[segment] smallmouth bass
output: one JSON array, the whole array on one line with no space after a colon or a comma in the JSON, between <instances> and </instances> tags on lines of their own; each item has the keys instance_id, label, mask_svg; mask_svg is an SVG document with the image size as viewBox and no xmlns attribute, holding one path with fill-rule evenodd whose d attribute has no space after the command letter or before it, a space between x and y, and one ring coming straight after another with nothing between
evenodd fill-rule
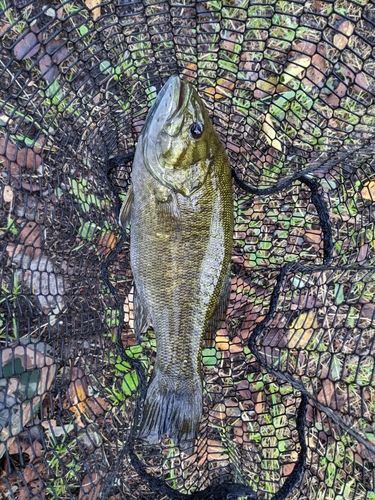
<instances>
[{"instance_id":1,"label":"smallmouth bass","mask_svg":"<svg viewBox=\"0 0 375 500\"><path fill-rule=\"evenodd\" d=\"M152 323L155 333L157 351L155 365L147 391L139 437L153 443L167 435L177 443L196 437L202 414L202 379L200 361L203 337L214 334L219 320L226 311L230 287L230 268L233 228L233 203L231 173L228 157L197 92L191 84L172 75L160 91L148 114L137 144L132 171L131 186L120 212L120 223L124 228L130 222L130 257L135 286L134 301L134 327L137 339Z\"/></svg>"}]
</instances>

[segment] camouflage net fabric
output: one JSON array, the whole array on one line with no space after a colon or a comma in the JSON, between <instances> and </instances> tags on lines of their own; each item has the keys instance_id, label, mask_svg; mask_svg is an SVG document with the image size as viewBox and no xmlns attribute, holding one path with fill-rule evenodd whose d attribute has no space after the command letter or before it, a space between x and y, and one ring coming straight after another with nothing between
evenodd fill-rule
<instances>
[{"instance_id":1,"label":"camouflage net fabric","mask_svg":"<svg viewBox=\"0 0 375 500\"><path fill-rule=\"evenodd\" d=\"M250 0L174 1L84 0L58 1L0 0L0 499L198 499L258 499L375 500L375 150L375 3L371 0ZM133 154L147 113L159 90L171 75L178 75L197 87L229 156L233 173L235 227L230 300L226 318L218 329L213 346L202 350L204 387L202 419L198 439L188 448L166 439L152 446L136 438L144 398L155 355L155 338L151 329L137 344L134 334L132 275L129 262L129 236L118 225L119 207L129 186Z\"/></svg>"}]
</instances>

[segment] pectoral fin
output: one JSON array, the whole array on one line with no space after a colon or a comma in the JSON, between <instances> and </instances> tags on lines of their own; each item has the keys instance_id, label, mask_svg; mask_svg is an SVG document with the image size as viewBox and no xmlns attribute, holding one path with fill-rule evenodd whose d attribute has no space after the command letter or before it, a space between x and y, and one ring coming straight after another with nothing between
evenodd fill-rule
<instances>
[{"instance_id":1,"label":"pectoral fin","mask_svg":"<svg viewBox=\"0 0 375 500\"><path fill-rule=\"evenodd\" d=\"M156 199L159 203L159 207L162 212L168 214L177 219L180 218L180 210L176 196L176 194L174 191L160 183L155 183L154 192Z\"/></svg>"},{"instance_id":2,"label":"pectoral fin","mask_svg":"<svg viewBox=\"0 0 375 500\"><path fill-rule=\"evenodd\" d=\"M135 285L134 288L133 302L134 314L134 331L137 344L141 342L141 336L146 333L149 326L151 322L149 315L146 308L142 302L138 294Z\"/></svg>"},{"instance_id":3,"label":"pectoral fin","mask_svg":"<svg viewBox=\"0 0 375 500\"><path fill-rule=\"evenodd\" d=\"M223 280L222 287L217 300L217 306L214 312L208 321L204 338L203 343L203 348L209 348L213 346L215 334L219 325L225 318L229 300L231 286L230 265L227 270L226 274Z\"/></svg>"},{"instance_id":4,"label":"pectoral fin","mask_svg":"<svg viewBox=\"0 0 375 500\"><path fill-rule=\"evenodd\" d=\"M119 219L120 224L123 229L125 229L130 222L132 203L133 203L134 195L132 184L129 188L125 199L120 210Z\"/></svg>"},{"instance_id":5,"label":"pectoral fin","mask_svg":"<svg viewBox=\"0 0 375 500\"><path fill-rule=\"evenodd\" d=\"M173 194L171 201L166 202L162 203L159 204L159 207L162 212L169 215L178 220L181 216L181 214L177 199L175 194Z\"/></svg>"}]
</instances>

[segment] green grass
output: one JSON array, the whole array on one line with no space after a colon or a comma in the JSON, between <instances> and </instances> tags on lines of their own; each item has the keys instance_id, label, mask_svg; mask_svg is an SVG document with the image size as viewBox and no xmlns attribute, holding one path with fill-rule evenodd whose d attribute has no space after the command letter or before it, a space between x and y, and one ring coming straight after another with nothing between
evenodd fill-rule
<instances>
[{"instance_id":1,"label":"green grass","mask_svg":"<svg viewBox=\"0 0 375 500\"><path fill-rule=\"evenodd\" d=\"M364 466L361 462L357 462L355 458L355 454L350 451L356 447L356 441L348 434L337 435L330 443L323 446L319 446L319 440L317 434L313 434L313 429L310 429L310 433L309 440L312 446L313 440L316 444L316 448L314 451L320 456L319 461L318 475L322 481L319 485L319 491L315 483L311 483L310 495L316 495L316 498L323 498L329 500L344 500L350 498L357 500L367 500L371 499L372 493L366 492L363 486L358 486L357 480L360 480L361 470Z\"/></svg>"},{"instance_id":2,"label":"green grass","mask_svg":"<svg viewBox=\"0 0 375 500\"><path fill-rule=\"evenodd\" d=\"M4 233L9 233L14 236L17 235L18 235L19 230L17 228L15 224L15 220L12 217L10 213L8 213L7 221L7 225L3 227L0 227L1 235L2 236L4 236Z\"/></svg>"},{"instance_id":3,"label":"green grass","mask_svg":"<svg viewBox=\"0 0 375 500\"><path fill-rule=\"evenodd\" d=\"M27 296L22 293L21 285L19 283L17 275L14 273L12 277L12 285L6 286L3 282L1 285L0 305L2 304L11 312L10 323L7 329L6 326L8 323L8 314L1 312L0 315L0 341L7 343L10 341L14 341L18 339L20 335L17 318L19 314L19 306L18 302L21 297L26 301L31 304Z\"/></svg>"},{"instance_id":4,"label":"green grass","mask_svg":"<svg viewBox=\"0 0 375 500\"><path fill-rule=\"evenodd\" d=\"M6 110L7 116L11 117L15 116L20 118L31 124L33 124L46 135L48 135L48 131L42 127L41 127L39 122L33 117L25 112L20 111L12 105L4 102L0 100L0 110ZM31 139L23 135L18 134L13 136L13 138L21 137L24 142L28 141L26 145L35 145L35 142Z\"/></svg>"},{"instance_id":5,"label":"green grass","mask_svg":"<svg viewBox=\"0 0 375 500\"><path fill-rule=\"evenodd\" d=\"M202 364L208 368L211 368L215 366L218 366L219 363L222 358L222 354L220 350L218 350L216 346L211 348L206 348L202 350Z\"/></svg>"},{"instance_id":6,"label":"green grass","mask_svg":"<svg viewBox=\"0 0 375 500\"><path fill-rule=\"evenodd\" d=\"M13 11L11 7L7 7L7 3L6 0L0 0L0 12L3 13L7 23L11 26L12 31L17 35L20 35L25 29L28 25L27 21L32 11L32 6L26 7L22 12L22 20L19 19L19 16L15 17Z\"/></svg>"},{"instance_id":7,"label":"green grass","mask_svg":"<svg viewBox=\"0 0 375 500\"><path fill-rule=\"evenodd\" d=\"M313 228L317 221L317 216L307 212L307 204L301 204L299 197L301 183L296 183L283 193L283 197L278 200L276 196L256 197L252 195L248 195L235 199L235 237L234 241L235 247L241 248L247 267L280 266L287 262L297 261L311 256L311 249L307 240L301 249L296 243L298 237L303 238L305 232ZM280 203L286 206L287 210L280 210ZM268 225L276 229L267 231ZM242 238L243 232L246 232L246 237ZM288 244L289 252L284 250ZM236 233L239 233L241 237L236 238ZM252 209L256 205L256 210ZM253 201L252 207L250 202Z\"/></svg>"},{"instance_id":8,"label":"green grass","mask_svg":"<svg viewBox=\"0 0 375 500\"><path fill-rule=\"evenodd\" d=\"M118 405L124 402L129 397L137 394L139 381L136 372L129 362L122 359L121 356L111 356L112 373L114 380L112 387L108 387L105 389L109 398L114 405ZM149 332L147 336L143 336L141 344L128 347L125 350L126 355L141 362L144 368L149 377L152 367L149 355L150 350L156 351L156 339L152 332Z\"/></svg>"},{"instance_id":9,"label":"green grass","mask_svg":"<svg viewBox=\"0 0 375 500\"><path fill-rule=\"evenodd\" d=\"M76 439L68 441L66 434L60 441L54 437L53 433L49 433L49 440L47 449L45 451L45 458L54 479L45 482L46 492L49 498L63 500L71 498L72 490L79 488L80 477L83 471L83 463L76 451L78 445Z\"/></svg>"},{"instance_id":10,"label":"green grass","mask_svg":"<svg viewBox=\"0 0 375 500\"><path fill-rule=\"evenodd\" d=\"M88 116L84 115L80 110L80 106L76 96L64 89L63 85L59 83L59 76L54 81L47 86L44 92L42 90L40 94L44 96L43 105L48 108L52 106L54 114L57 110L63 117L74 116L85 121L90 120ZM76 105L72 104L76 101Z\"/></svg>"}]
</instances>

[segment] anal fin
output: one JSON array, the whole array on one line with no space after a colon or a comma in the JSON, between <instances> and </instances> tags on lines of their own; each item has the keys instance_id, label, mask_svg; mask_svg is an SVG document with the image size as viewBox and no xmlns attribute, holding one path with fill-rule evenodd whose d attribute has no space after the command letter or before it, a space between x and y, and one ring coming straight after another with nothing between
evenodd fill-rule
<instances>
[{"instance_id":1,"label":"anal fin","mask_svg":"<svg viewBox=\"0 0 375 500\"><path fill-rule=\"evenodd\" d=\"M141 342L141 336L146 333L149 326L151 322L147 309L138 295L136 287L134 286L133 302L134 314L134 329L136 342L139 343Z\"/></svg>"},{"instance_id":2,"label":"anal fin","mask_svg":"<svg viewBox=\"0 0 375 500\"><path fill-rule=\"evenodd\" d=\"M225 275L220 292L218 296L216 309L207 322L206 329L203 341L203 348L211 348L214 342L215 334L220 323L225 319L226 313L228 307L231 285L230 266L229 266Z\"/></svg>"}]
</instances>

